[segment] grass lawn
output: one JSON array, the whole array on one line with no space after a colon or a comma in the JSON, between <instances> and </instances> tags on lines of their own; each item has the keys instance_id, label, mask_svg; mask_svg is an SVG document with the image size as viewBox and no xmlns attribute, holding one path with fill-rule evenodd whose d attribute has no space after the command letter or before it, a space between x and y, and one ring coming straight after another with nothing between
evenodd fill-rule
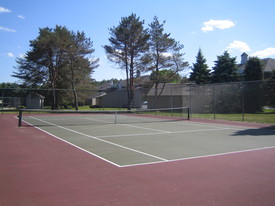
<instances>
[{"instance_id":1,"label":"grass lawn","mask_svg":"<svg viewBox=\"0 0 275 206\"><path fill-rule=\"evenodd\" d=\"M263 111L265 112L252 114L248 113L244 114L244 121L247 122L267 123L268 124L275 124L275 114L274 110L265 110ZM200 118L213 119L217 119L233 121L243 121L243 115L241 114L216 114L214 118L214 114L193 114L192 113L191 118ZM119 110L119 108L99 108L101 109L96 108L91 110ZM86 106L78 109L81 110L90 110L92 109L88 107L90 106ZM122 110L126 110L126 108L122 108ZM166 115L170 116L170 112ZM173 116L177 116L174 112ZM163 113L158 114L161 115L163 115ZM179 114L180 117L183 114Z\"/></svg>"},{"instance_id":2,"label":"grass lawn","mask_svg":"<svg viewBox=\"0 0 275 206\"><path fill-rule=\"evenodd\" d=\"M266 124L275 124L275 113L267 112L269 113L262 113L250 114L248 113L244 114L244 121L247 122L268 123ZM217 119L235 121L243 121L243 117L242 114L216 114L214 117L214 114L192 114L191 117L192 118L212 119Z\"/></svg>"},{"instance_id":3,"label":"grass lawn","mask_svg":"<svg viewBox=\"0 0 275 206\"><path fill-rule=\"evenodd\" d=\"M247 113L244 114L244 121L247 122L267 123L268 124L275 124L275 111L273 110L264 110L264 112L258 113L253 114ZM192 113L191 118L211 119L216 119L234 121L243 121L243 115L241 114L215 114L215 117L214 114L193 114ZM89 111L96 110L126 110L126 108L92 108L92 109L88 106L80 106L79 109L80 111L91 110ZM0 111L2 114L11 113L18 113L18 111L4 110L1 111L3 112ZM174 112L173 116L177 116ZM72 108L67 108L72 110L74 109ZM51 109L49 108L43 108L46 109ZM160 114L163 115L163 113ZM178 114L181 115L183 114Z\"/></svg>"}]
</instances>

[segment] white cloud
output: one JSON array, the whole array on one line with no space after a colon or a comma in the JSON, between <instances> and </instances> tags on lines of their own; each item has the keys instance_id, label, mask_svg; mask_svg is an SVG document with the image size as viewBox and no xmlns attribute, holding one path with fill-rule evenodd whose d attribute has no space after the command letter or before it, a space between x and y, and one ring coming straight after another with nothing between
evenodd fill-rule
<instances>
[{"instance_id":1,"label":"white cloud","mask_svg":"<svg viewBox=\"0 0 275 206\"><path fill-rule=\"evenodd\" d=\"M266 49L258 51L250 55L252 56L256 56L260 58L263 58L275 55L275 48L266 48Z\"/></svg>"},{"instance_id":2,"label":"white cloud","mask_svg":"<svg viewBox=\"0 0 275 206\"><path fill-rule=\"evenodd\" d=\"M0 7L0 13L8 13L12 11L8 9L3 7Z\"/></svg>"},{"instance_id":3,"label":"white cloud","mask_svg":"<svg viewBox=\"0 0 275 206\"><path fill-rule=\"evenodd\" d=\"M236 41L234 41L231 43L230 44L227 48L229 50L238 50L242 52L246 52L251 50L247 43L245 42L234 40Z\"/></svg>"},{"instance_id":4,"label":"white cloud","mask_svg":"<svg viewBox=\"0 0 275 206\"><path fill-rule=\"evenodd\" d=\"M0 26L0 31L12 32L16 32L16 30L4 27Z\"/></svg>"},{"instance_id":5,"label":"white cloud","mask_svg":"<svg viewBox=\"0 0 275 206\"><path fill-rule=\"evenodd\" d=\"M10 52L6 54L8 55L6 56L10 57L14 57L14 54L11 52Z\"/></svg>"},{"instance_id":6,"label":"white cloud","mask_svg":"<svg viewBox=\"0 0 275 206\"><path fill-rule=\"evenodd\" d=\"M234 22L233 22L230 20L210 20L208 21L203 23L204 25L205 26L200 29L204 32L213 31L215 29L227 29L235 26Z\"/></svg>"},{"instance_id":7,"label":"white cloud","mask_svg":"<svg viewBox=\"0 0 275 206\"><path fill-rule=\"evenodd\" d=\"M26 18L22 15L17 15L17 17L21 19L25 19Z\"/></svg>"},{"instance_id":8,"label":"white cloud","mask_svg":"<svg viewBox=\"0 0 275 206\"><path fill-rule=\"evenodd\" d=\"M167 52L165 52L161 54L163 57L172 57L172 54Z\"/></svg>"},{"instance_id":9,"label":"white cloud","mask_svg":"<svg viewBox=\"0 0 275 206\"><path fill-rule=\"evenodd\" d=\"M25 54L21 53L18 55L20 58L24 58L25 56Z\"/></svg>"}]
</instances>

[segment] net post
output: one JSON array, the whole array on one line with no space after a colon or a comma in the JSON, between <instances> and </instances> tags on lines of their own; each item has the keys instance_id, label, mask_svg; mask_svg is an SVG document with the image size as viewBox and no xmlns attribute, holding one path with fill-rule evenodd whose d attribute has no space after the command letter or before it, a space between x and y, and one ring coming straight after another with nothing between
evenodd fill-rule
<instances>
[{"instance_id":1,"label":"net post","mask_svg":"<svg viewBox=\"0 0 275 206\"><path fill-rule=\"evenodd\" d=\"M18 127L21 127L22 125L22 111L23 110L19 109L18 122Z\"/></svg>"},{"instance_id":2,"label":"net post","mask_svg":"<svg viewBox=\"0 0 275 206\"><path fill-rule=\"evenodd\" d=\"M190 108L188 106L187 111L187 119L190 120Z\"/></svg>"}]
</instances>

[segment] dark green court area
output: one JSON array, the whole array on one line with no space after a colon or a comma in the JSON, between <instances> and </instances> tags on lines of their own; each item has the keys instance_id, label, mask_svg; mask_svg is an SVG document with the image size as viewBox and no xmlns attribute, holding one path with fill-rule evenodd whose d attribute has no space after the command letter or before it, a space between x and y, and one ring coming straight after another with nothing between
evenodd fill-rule
<instances>
[{"instance_id":1,"label":"dark green court area","mask_svg":"<svg viewBox=\"0 0 275 206\"><path fill-rule=\"evenodd\" d=\"M241 126L235 126L216 124L194 122L185 120L177 121L132 121L135 117L127 115L116 117L108 115L57 115L53 116L49 115L37 114L31 116L25 115L23 118L24 123L22 129L26 129L26 127L33 126L77 148L96 156L101 159L119 167L173 161L178 161L193 158L200 158L215 155L219 155L256 150L275 147L275 131L271 129L260 129ZM113 123L113 118L124 118L123 123ZM144 117L136 117L137 119L144 118L148 119L148 116Z\"/></svg>"}]
</instances>

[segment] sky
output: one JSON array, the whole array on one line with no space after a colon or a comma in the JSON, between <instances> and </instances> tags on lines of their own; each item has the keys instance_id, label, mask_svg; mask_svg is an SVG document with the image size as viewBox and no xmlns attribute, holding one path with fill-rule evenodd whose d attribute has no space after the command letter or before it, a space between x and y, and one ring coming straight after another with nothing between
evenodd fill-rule
<instances>
[{"instance_id":1,"label":"sky","mask_svg":"<svg viewBox=\"0 0 275 206\"><path fill-rule=\"evenodd\" d=\"M108 61L104 50L102 46L109 45L109 28L118 26L122 17L126 17L134 13L144 21L145 29L153 20L154 16L158 17L159 21L165 21L164 28L164 32L168 33L177 41L184 45L182 52L185 53L184 58L191 66L195 63L198 50L201 49L204 56L210 69L214 66L214 61L227 50L232 57L237 57L237 64L241 61L240 56L244 51L250 56L257 56L262 59L265 58L275 58L275 29L274 25L275 19L275 0L255 0L251 1L227 0L139 0L132 1L128 0L51 0L44 1L40 0L0 0L0 82L16 82L19 80L11 76L16 66L16 58L23 57L26 52L30 50L29 41L38 38L39 28L55 28L56 25L65 26L71 31L83 31L93 42L93 47L95 50L93 56L100 59L99 66L92 75L92 78L99 81L114 78L121 79L125 79L125 73L114 64ZM184 71L181 75L188 75L188 71Z\"/></svg>"}]
</instances>

